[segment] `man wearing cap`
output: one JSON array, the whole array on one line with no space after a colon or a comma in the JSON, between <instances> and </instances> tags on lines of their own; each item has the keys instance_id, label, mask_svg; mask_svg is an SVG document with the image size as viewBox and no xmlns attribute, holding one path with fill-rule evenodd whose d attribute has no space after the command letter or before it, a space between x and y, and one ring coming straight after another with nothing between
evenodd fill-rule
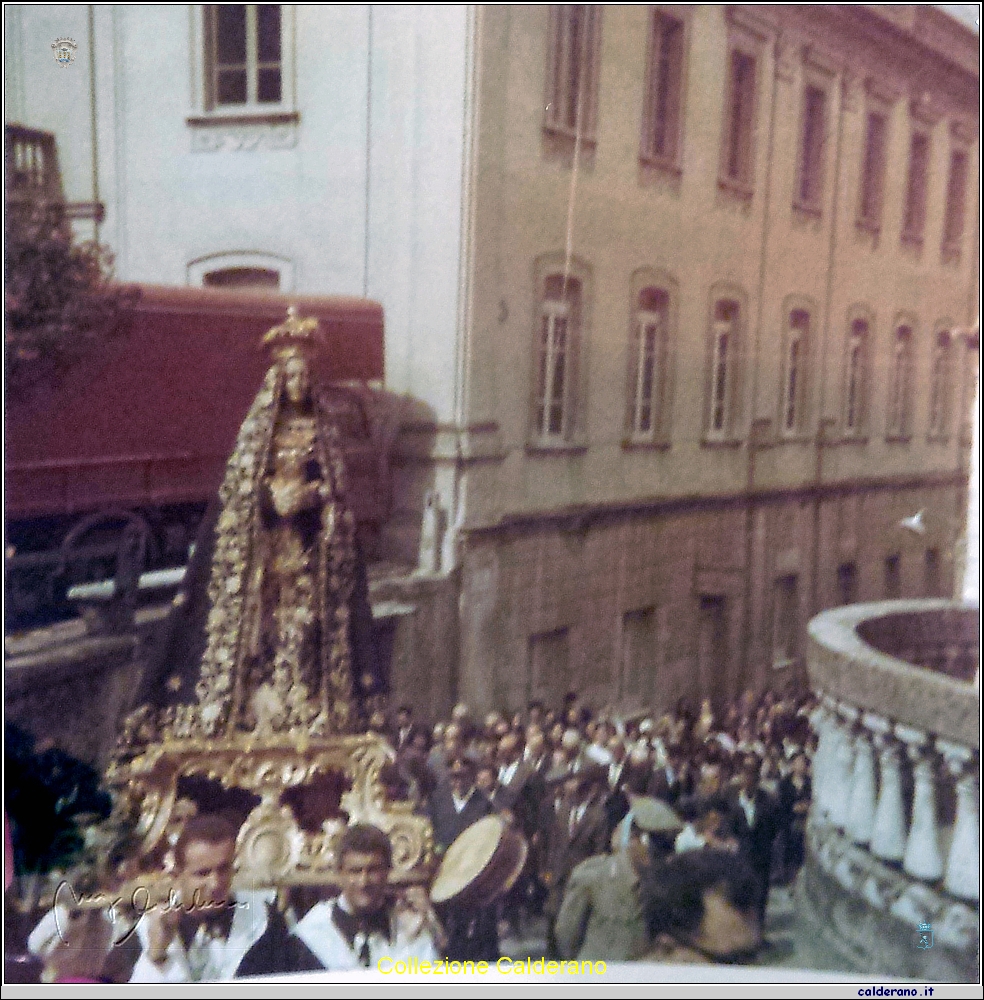
<instances>
[{"instance_id":1,"label":"man wearing cap","mask_svg":"<svg viewBox=\"0 0 984 1000\"><path fill-rule=\"evenodd\" d=\"M439 853L443 853L471 824L495 812L491 803L475 786L476 768L468 758L458 758L449 764L447 782L436 788L431 800L431 818L435 844ZM495 907L465 908L459 905L451 904L440 909L440 916L448 939L444 952L448 958L458 961L495 961L499 955Z\"/></svg>"},{"instance_id":2,"label":"man wearing cap","mask_svg":"<svg viewBox=\"0 0 984 1000\"><path fill-rule=\"evenodd\" d=\"M476 821L492 813L493 807L489 800L475 788L476 767L468 758L460 757L449 762L446 780L438 784L431 797L430 813L435 843L439 852L443 853L460 834Z\"/></svg>"},{"instance_id":3,"label":"man wearing cap","mask_svg":"<svg viewBox=\"0 0 984 1000\"><path fill-rule=\"evenodd\" d=\"M571 874L557 919L554 933L560 956L565 959L619 961L634 960L645 954L650 946L639 890L640 877L651 865L650 836L674 835L682 826L680 820L668 806L652 798L636 798L632 807L612 836L612 853L592 857L579 864Z\"/></svg>"},{"instance_id":4,"label":"man wearing cap","mask_svg":"<svg viewBox=\"0 0 984 1000\"><path fill-rule=\"evenodd\" d=\"M552 952L556 950L553 935L553 923L559 911L567 881L574 868L583 861L604 851L608 845L609 829L603 803L607 790L607 772L604 767L590 765L576 771L555 770L547 779L548 783L560 784L562 790L559 803L554 811L552 823L547 833L541 876L548 890L544 911L550 921L548 932L548 946Z\"/></svg>"}]
</instances>

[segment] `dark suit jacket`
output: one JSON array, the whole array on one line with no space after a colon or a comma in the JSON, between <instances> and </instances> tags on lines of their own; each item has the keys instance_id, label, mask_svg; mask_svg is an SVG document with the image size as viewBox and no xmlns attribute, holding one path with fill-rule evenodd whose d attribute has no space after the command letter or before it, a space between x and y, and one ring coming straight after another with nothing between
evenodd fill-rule
<instances>
[{"instance_id":1,"label":"dark suit jacket","mask_svg":"<svg viewBox=\"0 0 984 1000\"><path fill-rule=\"evenodd\" d=\"M450 785L446 782L441 782L433 791L430 801L430 814L435 843L443 851L468 827L478 820L494 812L493 806L484 795L474 789L464 808L459 812L455 809Z\"/></svg>"},{"instance_id":2,"label":"dark suit jacket","mask_svg":"<svg viewBox=\"0 0 984 1000\"><path fill-rule=\"evenodd\" d=\"M566 803L555 814L547 839L543 871L550 874L549 883L552 892L561 892L574 868L588 858L605 852L608 829L608 820L602 798L589 803L580 820L571 827L571 813L577 806ZM559 908L559 896L556 901Z\"/></svg>"},{"instance_id":3,"label":"dark suit jacket","mask_svg":"<svg viewBox=\"0 0 984 1000\"><path fill-rule=\"evenodd\" d=\"M267 930L246 954L237 969L237 978L253 976L295 973L320 970L324 966L299 938L289 932L285 920L278 910L270 907Z\"/></svg>"},{"instance_id":4,"label":"dark suit jacket","mask_svg":"<svg viewBox=\"0 0 984 1000\"><path fill-rule=\"evenodd\" d=\"M497 786L492 802L496 810L508 809L514 816L517 824L527 838L531 839L537 828L539 815L546 788L542 773L529 761L521 761L509 784Z\"/></svg>"},{"instance_id":5,"label":"dark suit jacket","mask_svg":"<svg viewBox=\"0 0 984 1000\"><path fill-rule=\"evenodd\" d=\"M768 793L759 788L754 795L754 814L753 823L749 825L746 814L740 803L738 793L733 793L728 797L730 830L739 842L739 850L745 857L754 871L767 882L771 865L772 847L778 828L778 809L775 799Z\"/></svg>"}]
</instances>

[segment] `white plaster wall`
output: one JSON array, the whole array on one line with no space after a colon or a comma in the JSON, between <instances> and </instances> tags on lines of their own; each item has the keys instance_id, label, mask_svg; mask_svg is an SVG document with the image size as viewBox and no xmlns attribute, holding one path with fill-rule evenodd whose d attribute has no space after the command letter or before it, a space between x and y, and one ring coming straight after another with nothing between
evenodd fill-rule
<instances>
[{"instance_id":1,"label":"white plaster wall","mask_svg":"<svg viewBox=\"0 0 984 1000\"><path fill-rule=\"evenodd\" d=\"M387 386L414 397L440 421L451 421L456 390L456 355L468 16L466 6L296 5L295 49L297 140L295 148L193 151L188 116L197 114L193 91L196 6L176 5L94 5L91 38L86 6L16 6L5 8L8 119L55 132L67 198L86 201L93 198L92 142L98 143L98 191L107 213L99 236L114 249L119 279L180 285L189 281L189 264L212 254L260 253L289 260L297 292L365 296L380 300L386 311ZM80 44L75 63L64 69L54 60L49 43L67 34ZM95 128L90 111L90 59L95 51Z\"/></svg>"}]
</instances>

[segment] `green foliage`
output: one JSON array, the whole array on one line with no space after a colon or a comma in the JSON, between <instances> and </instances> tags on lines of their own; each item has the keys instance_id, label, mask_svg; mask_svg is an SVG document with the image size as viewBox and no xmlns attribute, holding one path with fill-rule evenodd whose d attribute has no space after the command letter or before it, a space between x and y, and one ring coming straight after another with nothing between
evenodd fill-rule
<instances>
[{"instance_id":1,"label":"green foliage","mask_svg":"<svg viewBox=\"0 0 984 1000\"><path fill-rule=\"evenodd\" d=\"M115 331L119 314L129 293L111 284L113 257L108 247L94 242L74 243L60 205L41 202L31 205L8 205L5 222L5 356L7 389L15 393L56 374L79 358L90 345Z\"/></svg>"}]
</instances>

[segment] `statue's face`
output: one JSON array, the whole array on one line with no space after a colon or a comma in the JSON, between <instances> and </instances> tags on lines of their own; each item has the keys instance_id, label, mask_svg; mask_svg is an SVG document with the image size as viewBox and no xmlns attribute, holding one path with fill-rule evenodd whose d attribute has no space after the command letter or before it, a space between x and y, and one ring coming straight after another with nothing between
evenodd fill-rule
<instances>
[{"instance_id":1,"label":"statue's face","mask_svg":"<svg viewBox=\"0 0 984 1000\"><path fill-rule=\"evenodd\" d=\"M285 391L289 400L294 403L301 404L307 397L311 388L310 374L307 363L304 358L295 355L287 359L284 366L285 376Z\"/></svg>"}]
</instances>

